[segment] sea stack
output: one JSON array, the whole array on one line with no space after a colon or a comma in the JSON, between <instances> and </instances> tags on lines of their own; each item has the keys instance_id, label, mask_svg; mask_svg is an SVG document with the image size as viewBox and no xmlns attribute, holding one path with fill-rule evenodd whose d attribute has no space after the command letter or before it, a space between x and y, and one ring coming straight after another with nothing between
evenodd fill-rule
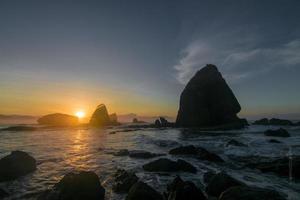
<instances>
[{"instance_id":1,"label":"sea stack","mask_svg":"<svg viewBox=\"0 0 300 200\"><path fill-rule=\"evenodd\" d=\"M99 104L101 105L98 105L92 116L90 120L90 125L94 127L101 127L111 125L119 125L118 121L117 120L117 115L114 113L110 115L109 116L106 106L103 104Z\"/></svg>"},{"instance_id":2,"label":"sea stack","mask_svg":"<svg viewBox=\"0 0 300 200\"><path fill-rule=\"evenodd\" d=\"M247 124L246 120L238 119L237 114L241 111L241 106L230 88L215 65L209 64L196 73L192 79L187 84L180 97L180 104L176 122L177 127L182 127L219 128L223 128L227 129L234 128L240 128Z\"/></svg>"}]
</instances>

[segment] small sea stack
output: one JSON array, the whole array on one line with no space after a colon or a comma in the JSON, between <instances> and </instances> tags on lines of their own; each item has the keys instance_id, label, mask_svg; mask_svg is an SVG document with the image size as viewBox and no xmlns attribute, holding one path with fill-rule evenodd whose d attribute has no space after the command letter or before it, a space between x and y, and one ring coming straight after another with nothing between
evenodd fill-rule
<instances>
[{"instance_id":1,"label":"small sea stack","mask_svg":"<svg viewBox=\"0 0 300 200\"><path fill-rule=\"evenodd\" d=\"M110 115L109 116L106 106L103 104L99 104L101 105L98 105L91 118L89 124L94 127L100 127L112 125L116 125L120 124L117 122L117 115L114 113Z\"/></svg>"},{"instance_id":2,"label":"small sea stack","mask_svg":"<svg viewBox=\"0 0 300 200\"><path fill-rule=\"evenodd\" d=\"M191 80L187 84L180 97L180 104L176 122L177 127L194 127L201 128L218 127L226 129L243 128L247 123L247 121L239 118L237 116L241 109L240 105L234 94L215 65L209 64L197 72Z\"/></svg>"}]
</instances>

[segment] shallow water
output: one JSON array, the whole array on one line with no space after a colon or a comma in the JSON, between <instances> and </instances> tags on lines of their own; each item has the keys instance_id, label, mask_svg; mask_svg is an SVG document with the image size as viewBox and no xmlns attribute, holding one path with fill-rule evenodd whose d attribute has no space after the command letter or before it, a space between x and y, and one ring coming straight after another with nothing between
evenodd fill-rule
<instances>
[{"instance_id":1,"label":"shallow water","mask_svg":"<svg viewBox=\"0 0 300 200\"><path fill-rule=\"evenodd\" d=\"M288 177L281 177L271 174L263 174L258 171L249 169L242 168L230 157L235 156L251 156L256 155L269 157L286 156L290 151L295 155L300 155L300 136L300 127L294 127L287 128L291 135L291 138L275 138L283 142L280 144L270 143L266 140L273 138L264 136L262 132L267 129L277 127L257 126L250 126L248 129L236 131L198 132L194 130L172 129L142 129L134 131L127 131L122 132L123 128L121 127L113 129L88 129L84 128L70 129L52 129L24 132L0 132L0 158L15 150L22 150L28 152L38 160L38 169L33 173L14 181L8 182L0 183L0 187L5 189L12 194L9 199L36 199L37 195L46 189L50 188L63 177L66 173L76 170L91 170L96 172L99 176L102 183L106 190L106 199L124 199L124 196L115 194L111 191L112 177L117 168L131 169L137 172L137 176L150 185L162 192L166 189L165 185L175 177L176 173L163 174L144 172L141 166L154 159L138 159L127 157L121 157L113 156L110 152L114 150L122 149L137 150L144 150L156 153L164 153L167 158L176 159L181 157L166 155L169 150L180 145L192 144L202 146L219 155L228 162L224 164L219 164L183 157L187 161L191 163L199 169L197 175L186 173L178 173L186 180L192 180L203 189L204 185L202 181L203 174L209 170L219 171L223 170L240 180L250 185L274 189L285 194L289 200L300 200L300 184L290 180ZM224 146L228 141L233 138L248 145L248 147L244 147ZM114 130L122 131L115 134L108 134Z\"/></svg>"}]
</instances>

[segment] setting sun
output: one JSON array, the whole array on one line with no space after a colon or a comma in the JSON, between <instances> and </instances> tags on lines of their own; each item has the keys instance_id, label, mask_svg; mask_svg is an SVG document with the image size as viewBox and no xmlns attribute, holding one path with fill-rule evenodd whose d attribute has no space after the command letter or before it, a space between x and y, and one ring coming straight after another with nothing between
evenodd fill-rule
<instances>
[{"instance_id":1,"label":"setting sun","mask_svg":"<svg viewBox=\"0 0 300 200\"><path fill-rule=\"evenodd\" d=\"M78 111L74 114L79 118L83 118L85 116L85 112L81 111Z\"/></svg>"}]
</instances>

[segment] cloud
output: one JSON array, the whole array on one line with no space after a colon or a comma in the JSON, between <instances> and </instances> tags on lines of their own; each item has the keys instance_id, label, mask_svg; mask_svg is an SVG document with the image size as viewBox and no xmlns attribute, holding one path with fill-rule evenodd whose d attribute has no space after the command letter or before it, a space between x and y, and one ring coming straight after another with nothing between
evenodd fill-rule
<instances>
[{"instance_id":1,"label":"cloud","mask_svg":"<svg viewBox=\"0 0 300 200\"><path fill-rule=\"evenodd\" d=\"M193 75L199 69L209 63L216 64L227 80L232 81L241 81L260 73L264 73L270 71L275 68L282 67L288 68L300 65L300 39L296 39L280 46L269 48L247 48L243 49L243 44L235 45L229 45L225 42L218 44L218 42L207 42L200 40L195 41L189 45L181 52L181 56L177 65L173 66L177 72L176 75L177 80L184 85Z\"/></svg>"}]
</instances>

